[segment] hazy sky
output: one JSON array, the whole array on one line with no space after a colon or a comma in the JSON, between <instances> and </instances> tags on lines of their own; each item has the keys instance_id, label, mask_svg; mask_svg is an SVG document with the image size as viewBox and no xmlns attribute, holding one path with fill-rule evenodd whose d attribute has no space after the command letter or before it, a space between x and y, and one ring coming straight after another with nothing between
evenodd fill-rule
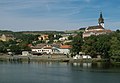
<instances>
[{"instance_id":1,"label":"hazy sky","mask_svg":"<svg viewBox=\"0 0 120 83\"><path fill-rule=\"evenodd\" d=\"M21 31L32 31L51 30L71 30L78 29L81 27L85 27L98 24L97 19L98 21L100 11L104 12L103 13L103 16L105 20L105 28L113 30L120 29L120 0L0 0L0 30L4 30Z\"/></svg>"}]
</instances>

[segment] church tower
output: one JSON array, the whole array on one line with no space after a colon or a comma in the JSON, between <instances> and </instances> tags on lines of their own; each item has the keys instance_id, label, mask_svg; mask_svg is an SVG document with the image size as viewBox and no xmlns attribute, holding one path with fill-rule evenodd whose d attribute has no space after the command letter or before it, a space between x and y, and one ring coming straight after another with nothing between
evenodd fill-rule
<instances>
[{"instance_id":1,"label":"church tower","mask_svg":"<svg viewBox=\"0 0 120 83\"><path fill-rule=\"evenodd\" d=\"M100 12L100 18L98 20L98 25L101 25L104 29L104 20L102 14L102 12Z\"/></svg>"}]
</instances>

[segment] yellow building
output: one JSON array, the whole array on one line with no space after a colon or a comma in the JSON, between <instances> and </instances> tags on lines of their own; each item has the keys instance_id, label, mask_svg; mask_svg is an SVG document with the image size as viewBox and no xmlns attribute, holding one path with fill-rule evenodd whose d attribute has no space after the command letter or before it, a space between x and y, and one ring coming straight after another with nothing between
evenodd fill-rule
<instances>
[{"instance_id":1,"label":"yellow building","mask_svg":"<svg viewBox=\"0 0 120 83\"><path fill-rule=\"evenodd\" d=\"M48 36L50 35L42 35L37 38L40 40L48 40L50 38Z\"/></svg>"},{"instance_id":2,"label":"yellow building","mask_svg":"<svg viewBox=\"0 0 120 83\"><path fill-rule=\"evenodd\" d=\"M15 39L13 35L11 34L2 34L0 37L1 42L2 41L6 41L13 40Z\"/></svg>"}]
</instances>

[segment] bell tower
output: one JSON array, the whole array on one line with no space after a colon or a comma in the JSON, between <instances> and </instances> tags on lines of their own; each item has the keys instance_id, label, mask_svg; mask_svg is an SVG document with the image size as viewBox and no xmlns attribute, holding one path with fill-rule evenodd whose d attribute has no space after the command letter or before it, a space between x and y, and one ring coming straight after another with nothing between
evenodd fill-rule
<instances>
[{"instance_id":1,"label":"bell tower","mask_svg":"<svg viewBox=\"0 0 120 83\"><path fill-rule=\"evenodd\" d=\"M98 25L101 25L104 29L104 20L102 14L102 12L100 12L100 16L98 20Z\"/></svg>"}]
</instances>

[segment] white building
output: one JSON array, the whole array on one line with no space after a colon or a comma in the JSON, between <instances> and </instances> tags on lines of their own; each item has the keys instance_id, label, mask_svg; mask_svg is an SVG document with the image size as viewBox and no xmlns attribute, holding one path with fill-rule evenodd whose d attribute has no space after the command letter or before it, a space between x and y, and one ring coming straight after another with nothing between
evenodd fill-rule
<instances>
[{"instance_id":1,"label":"white building","mask_svg":"<svg viewBox=\"0 0 120 83\"><path fill-rule=\"evenodd\" d=\"M41 53L52 54L53 52L52 51L52 47L50 46L45 46L41 48L41 47L36 48L32 48L33 53L34 52Z\"/></svg>"},{"instance_id":2,"label":"white building","mask_svg":"<svg viewBox=\"0 0 120 83\"><path fill-rule=\"evenodd\" d=\"M83 38L88 37L92 35L98 36L96 35L106 34L111 32L111 30L106 30L104 27L104 20L102 15L102 11L100 14L100 18L98 20L98 25L96 26L88 26L85 30L83 34Z\"/></svg>"},{"instance_id":3,"label":"white building","mask_svg":"<svg viewBox=\"0 0 120 83\"><path fill-rule=\"evenodd\" d=\"M40 45L38 46L33 47L32 50L34 52L40 53L53 54L69 54L70 52L70 50L71 46L69 45L51 45L53 44L49 45L43 45L42 43L40 47Z\"/></svg>"},{"instance_id":4,"label":"white building","mask_svg":"<svg viewBox=\"0 0 120 83\"><path fill-rule=\"evenodd\" d=\"M76 55L72 57L74 58L72 59L89 59L93 58L89 55Z\"/></svg>"},{"instance_id":5,"label":"white building","mask_svg":"<svg viewBox=\"0 0 120 83\"><path fill-rule=\"evenodd\" d=\"M22 51L22 55L20 56L27 56L32 55L28 52L30 51Z\"/></svg>"},{"instance_id":6,"label":"white building","mask_svg":"<svg viewBox=\"0 0 120 83\"><path fill-rule=\"evenodd\" d=\"M59 49L60 53L65 54L69 54L70 52L71 46L69 45L61 45Z\"/></svg>"},{"instance_id":7,"label":"white building","mask_svg":"<svg viewBox=\"0 0 120 83\"><path fill-rule=\"evenodd\" d=\"M59 41L63 41L68 40L68 36L63 37L59 38Z\"/></svg>"}]
</instances>

